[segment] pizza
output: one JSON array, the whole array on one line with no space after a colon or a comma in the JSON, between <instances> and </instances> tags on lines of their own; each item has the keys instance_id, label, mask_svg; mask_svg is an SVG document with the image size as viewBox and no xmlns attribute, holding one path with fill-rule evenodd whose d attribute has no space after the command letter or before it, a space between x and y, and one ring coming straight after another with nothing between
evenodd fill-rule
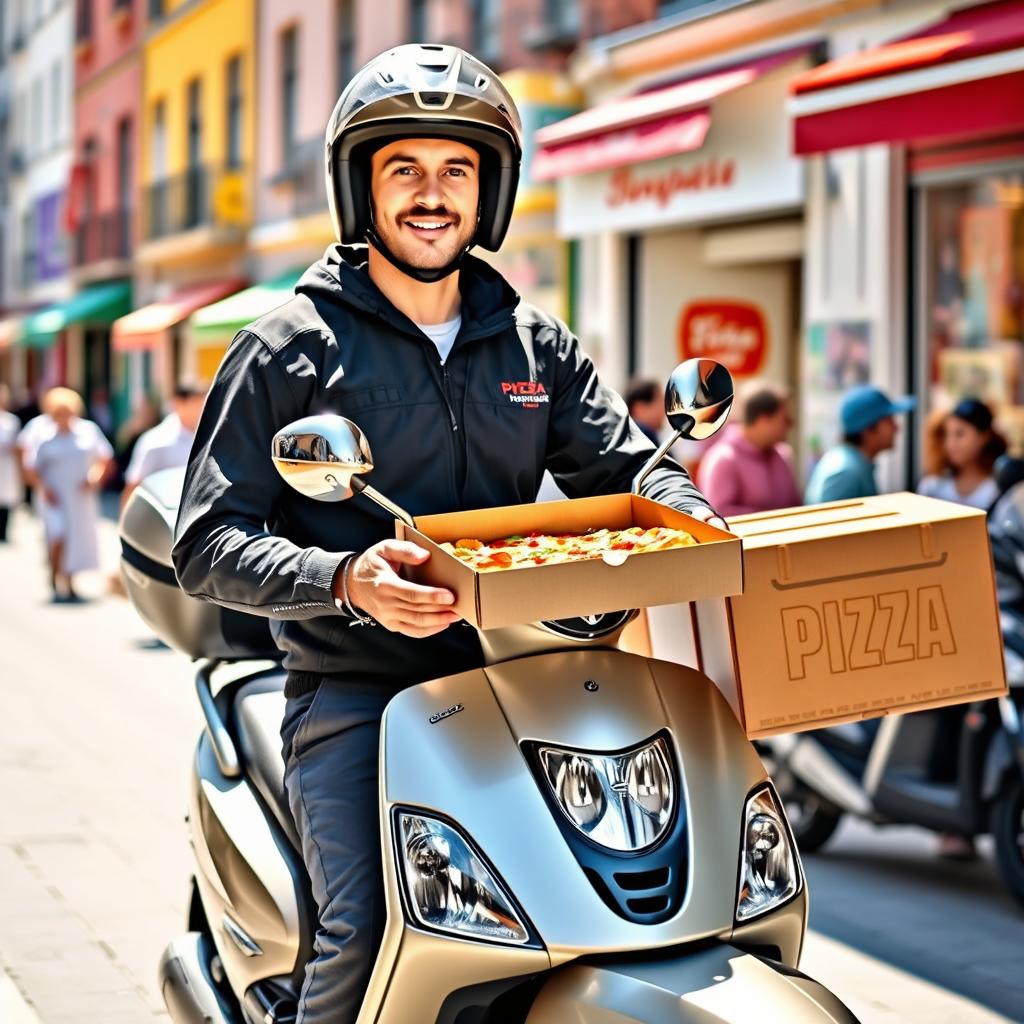
<instances>
[{"instance_id":1,"label":"pizza","mask_svg":"<svg viewBox=\"0 0 1024 1024\"><path fill-rule=\"evenodd\" d=\"M604 557L613 552L621 556L691 546L697 543L691 534L682 530L665 527L631 527L623 530L600 529L581 533L548 534L532 533L485 541L468 538L439 544L443 550L481 572L541 565L548 565Z\"/></svg>"}]
</instances>

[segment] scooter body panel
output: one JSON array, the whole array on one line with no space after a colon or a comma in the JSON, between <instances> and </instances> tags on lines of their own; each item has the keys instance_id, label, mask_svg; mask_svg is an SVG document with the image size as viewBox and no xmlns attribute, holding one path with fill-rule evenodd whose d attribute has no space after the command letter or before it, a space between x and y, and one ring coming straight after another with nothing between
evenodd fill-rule
<instances>
[{"instance_id":1,"label":"scooter body panel","mask_svg":"<svg viewBox=\"0 0 1024 1024\"><path fill-rule=\"evenodd\" d=\"M359 1022L389 1024L415 1019L434 1020L449 992L500 978L537 973L587 954L658 949L733 934L743 808L750 792L766 779L765 771L716 686L694 670L615 651L593 650L544 654L421 684L395 696L384 715L381 757L382 836L389 924ZM658 924L640 924L617 914L604 902L572 853L520 745L539 741L587 751L618 751L641 744L659 733L668 735L682 780L681 800L689 817L689 877L683 905L672 917ZM434 933L410 924L403 909L394 826L394 808L421 810L450 819L476 844L536 931L543 948L501 946ZM804 887L792 901L748 933L755 940L796 958L807 912Z\"/></svg>"},{"instance_id":2,"label":"scooter body panel","mask_svg":"<svg viewBox=\"0 0 1024 1024\"><path fill-rule=\"evenodd\" d=\"M778 968L728 945L716 944L706 949L671 958L646 961L578 963L556 971L548 979L531 1008L526 1024L748 1024L753 1020L799 1024L803 1022L856 1024L856 1018L840 1001L819 984L797 972Z\"/></svg>"},{"instance_id":3,"label":"scooter body panel","mask_svg":"<svg viewBox=\"0 0 1024 1024\"><path fill-rule=\"evenodd\" d=\"M299 908L300 882L298 856L280 832L244 777L230 779L222 776L205 732L197 746L190 797L190 817L196 862L196 881L215 945L233 990L241 995L256 981L274 977L288 979L301 970L300 949L308 945L303 939L304 922Z\"/></svg>"}]
</instances>

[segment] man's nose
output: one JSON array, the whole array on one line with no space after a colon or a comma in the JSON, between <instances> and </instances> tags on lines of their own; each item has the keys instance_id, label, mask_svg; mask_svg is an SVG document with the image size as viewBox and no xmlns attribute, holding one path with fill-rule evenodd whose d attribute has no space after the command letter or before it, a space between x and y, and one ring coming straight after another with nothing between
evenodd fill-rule
<instances>
[{"instance_id":1,"label":"man's nose","mask_svg":"<svg viewBox=\"0 0 1024 1024\"><path fill-rule=\"evenodd\" d=\"M439 179L435 176L425 175L421 178L421 182L416 198L420 204L429 208L438 207L444 205L444 198Z\"/></svg>"}]
</instances>

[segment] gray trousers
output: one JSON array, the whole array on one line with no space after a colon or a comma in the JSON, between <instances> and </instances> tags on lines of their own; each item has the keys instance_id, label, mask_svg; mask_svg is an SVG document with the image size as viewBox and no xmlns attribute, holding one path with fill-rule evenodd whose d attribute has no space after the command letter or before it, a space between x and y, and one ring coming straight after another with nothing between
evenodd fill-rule
<instances>
[{"instance_id":1,"label":"gray trousers","mask_svg":"<svg viewBox=\"0 0 1024 1024\"><path fill-rule=\"evenodd\" d=\"M385 911L379 834L378 763L380 722L385 706L395 691L323 680L315 693L288 700L282 730L286 790L319 913L319 925L314 944L314 957L307 965L298 1011L298 1024L355 1024L384 931Z\"/></svg>"}]
</instances>

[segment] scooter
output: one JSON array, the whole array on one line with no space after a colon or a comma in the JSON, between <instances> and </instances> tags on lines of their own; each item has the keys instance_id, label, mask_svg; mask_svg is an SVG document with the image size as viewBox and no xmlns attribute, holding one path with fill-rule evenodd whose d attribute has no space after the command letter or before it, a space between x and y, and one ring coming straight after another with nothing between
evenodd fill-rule
<instances>
[{"instance_id":1,"label":"scooter","mask_svg":"<svg viewBox=\"0 0 1024 1024\"><path fill-rule=\"evenodd\" d=\"M565 1024L579 1022L857 1022L837 997L797 970L807 921L808 889L781 798L714 682L693 669L628 653L616 647L634 611L481 631L486 666L410 687L390 701L382 723L380 813L387 926L358 1024ZM172 588L169 552L180 478L157 474L134 492L122 520L124 578L138 610L166 641L203 660L195 679L205 722L193 763L189 821L196 864L186 933L170 942L159 966L163 997L174 1022L282 1024L293 1020L317 919L284 791L279 728L284 709L282 669L246 660L270 652L247 616L194 602ZM360 490L402 518L407 515L362 480L373 464L368 442L355 425L334 415L291 423L275 437L274 459L286 480L314 496L338 501ZM724 423L733 395L728 373L706 360L678 366L667 388L666 408L677 436L707 436ZM656 452L644 473L662 458L675 437Z\"/></svg>"},{"instance_id":2,"label":"scooter","mask_svg":"<svg viewBox=\"0 0 1024 1024\"><path fill-rule=\"evenodd\" d=\"M1024 733L1021 721L1024 693L1012 690L1008 697L887 718L880 721L850 723L803 734L778 736L756 743L783 800L798 847L805 853L823 848L847 813L877 825L908 824L969 838L992 833L996 858L1005 885L1014 898L1024 905Z\"/></svg>"}]
</instances>

